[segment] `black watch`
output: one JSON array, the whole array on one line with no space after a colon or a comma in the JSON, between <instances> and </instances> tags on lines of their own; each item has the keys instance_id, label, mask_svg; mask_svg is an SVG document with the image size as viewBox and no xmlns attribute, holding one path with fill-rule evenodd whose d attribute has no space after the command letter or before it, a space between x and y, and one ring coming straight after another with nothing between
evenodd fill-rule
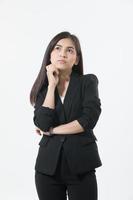
<instances>
[{"instance_id":1,"label":"black watch","mask_svg":"<svg viewBox=\"0 0 133 200\"><path fill-rule=\"evenodd\" d=\"M52 136L53 134L52 130L49 131L49 136Z\"/></svg>"}]
</instances>

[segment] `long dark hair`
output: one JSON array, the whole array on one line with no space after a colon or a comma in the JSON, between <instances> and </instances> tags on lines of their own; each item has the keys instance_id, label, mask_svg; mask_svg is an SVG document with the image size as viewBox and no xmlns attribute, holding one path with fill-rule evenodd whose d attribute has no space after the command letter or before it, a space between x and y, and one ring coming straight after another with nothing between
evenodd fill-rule
<instances>
[{"instance_id":1,"label":"long dark hair","mask_svg":"<svg viewBox=\"0 0 133 200\"><path fill-rule=\"evenodd\" d=\"M64 38L70 38L73 42L75 46L76 52L79 59L79 60L78 64L73 66L72 69L72 71L74 71L80 75L83 75L83 60L81 48L79 40L76 35L69 33L71 32L61 32L55 36L50 42L48 45L46 50L44 56L41 68L35 81L32 87L30 94L30 103L34 106L38 93L44 88L48 86L48 81L46 71L46 66L50 64L51 64L50 59L50 55L53 49L59 40L63 39Z\"/></svg>"}]
</instances>

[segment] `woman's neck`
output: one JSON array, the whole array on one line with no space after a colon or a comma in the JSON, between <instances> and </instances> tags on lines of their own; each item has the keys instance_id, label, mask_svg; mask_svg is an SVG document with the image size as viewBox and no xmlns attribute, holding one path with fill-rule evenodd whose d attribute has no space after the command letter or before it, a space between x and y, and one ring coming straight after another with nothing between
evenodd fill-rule
<instances>
[{"instance_id":1,"label":"woman's neck","mask_svg":"<svg viewBox=\"0 0 133 200\"><path fill-rule=\"evenodd\" d=\"M72 71L60 71L59 76L59 80L60 84L61 82L65 82L70 80L70 76Z\"/></svg>"},{"instance_id":2,"label":"woman's neck","mask_svg":"<svg viewBox=\"0 0 133 200\"><path fill-rule=\"evenodd\" d=\"M70 80L71 72L73 71L69 72L71 71L67 72L63 72L59 74L59 81L57 86L58 90L62 93L62 91L64 91L68 84Z\"/></svg>"}]
</instances>

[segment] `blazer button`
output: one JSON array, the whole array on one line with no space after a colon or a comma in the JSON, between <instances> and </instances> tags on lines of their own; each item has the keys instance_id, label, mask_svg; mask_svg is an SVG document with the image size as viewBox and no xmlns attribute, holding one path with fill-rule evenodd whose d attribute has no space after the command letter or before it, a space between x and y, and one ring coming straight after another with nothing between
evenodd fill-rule
<instances>
[{"instance_id":1,"label":"blazer button","mask_svg":"<svg viewBox=\"0 0 133 200\"><path fill-rule=\"evenodd\" d=\"M64 136L60 138L60 141L63 142L65 141L65 136Z\"/></svg>"}]
</instances>

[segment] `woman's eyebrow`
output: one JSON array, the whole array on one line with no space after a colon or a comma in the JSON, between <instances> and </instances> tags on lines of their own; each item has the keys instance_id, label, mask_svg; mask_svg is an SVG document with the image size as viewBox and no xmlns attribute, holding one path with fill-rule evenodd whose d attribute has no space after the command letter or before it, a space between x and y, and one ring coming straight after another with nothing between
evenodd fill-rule
<instances>
[{"instance_id":1,"label":"woman's eyebrow","mask_svg":"<svg viewBox=\"0 0 133 200\"><path fill-rule=\"evenodd\" d=\"M74 49L74 47L72 46L67 46L67 48L71 48ZM55 45L58 46L62 47L62 45L58 44Z\"/></svg>"}]
</instances>

